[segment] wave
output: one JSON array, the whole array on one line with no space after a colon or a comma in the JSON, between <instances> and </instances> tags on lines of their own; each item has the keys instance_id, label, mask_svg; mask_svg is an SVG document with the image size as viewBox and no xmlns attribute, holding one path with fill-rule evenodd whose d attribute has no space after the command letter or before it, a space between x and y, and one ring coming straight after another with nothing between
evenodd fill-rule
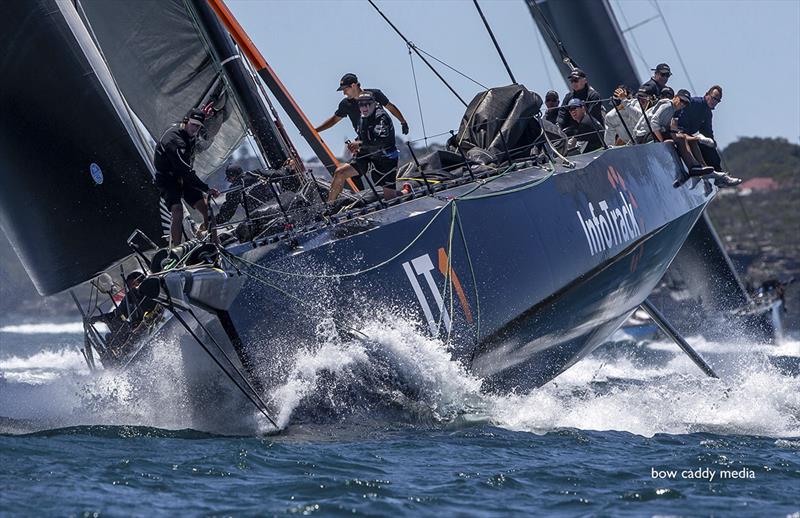
<instances>
[{"instance_id":1,"label":"wave","mask_svg":"<svg viewBox=\"0 0 800 518\"><path fill-rule=\"evenodd\" d=\"M0 327L0 333L21 334L83 334L83 324L79 322L70 322L68 323L50 323L20 324L8 325Z\"/></svg>"},{"instance_id":2,"label":"wave","mask_svg":"<svg viewBox=\"0 0 800 518\"><path fill-rule=\"evenodd\" d=\"M800 341L790 341L778 346L752 346L690 339L720 374L721 380L708 379L670 341L643 345L630 342L603 347L543 387L523 394L486 394L481 381L452 359L446 345L404 321L381 319L369 323L361 330L370 340L340 340L330 325L318 330L317 339L296 352L285 380L267 392L266 398L284 435L316 427L325 437L338 430L398 427L448 427L481 424L540 434L567 428L602 431L623 431L644 436L702 432L791 438L800 437L800 378L797 374ZM171 343L153 346L154 355L137 370L119 373L109 371L90 374L76 350L42 351L27 358L11 357L0 361L0 416L40 423L26 430L102 425L135 426L175 430L191 429L240 434L270 433L275 430L258 420L253 408L237 404L225 409L220 402L198 405L182 367L183 357ZM198 420L198 406L207 413L209 421ZM795 369L783 369L781 361L787 360ZM230 417L242 413L241 421Z\"/></svg>"}]
</instances>

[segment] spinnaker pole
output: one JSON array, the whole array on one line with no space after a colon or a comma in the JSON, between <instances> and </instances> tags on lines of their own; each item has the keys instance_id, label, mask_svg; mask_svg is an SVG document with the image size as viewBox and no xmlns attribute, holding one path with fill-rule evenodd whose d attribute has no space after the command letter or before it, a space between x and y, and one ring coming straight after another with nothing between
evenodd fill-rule
<instances>
[{"instance_id":1,"label":"spinnaker pole","mask_svg":"<svg viewBox=\"0 0 800 518\"><path fill-rule=\"evenodd\" d=\"M304 113L249 37L222 0L194 0L198 3L203 3L212 8L221 22L234 39L239 47L255 69L259 76L264 82L293 122L313 151L331 174L339 164L338 161Z\"/></svg>"}]
</instances>

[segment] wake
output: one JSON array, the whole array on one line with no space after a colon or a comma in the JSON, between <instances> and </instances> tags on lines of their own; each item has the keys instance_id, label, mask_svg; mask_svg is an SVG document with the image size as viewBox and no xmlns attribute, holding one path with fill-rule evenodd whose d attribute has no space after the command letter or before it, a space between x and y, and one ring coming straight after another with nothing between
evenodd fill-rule
<instances>
[{"instance_id":1,"label":"wake","mask_svg":"<svg viewBox=\"0 0 800 518\"><path fill-rule=\"evenodd\" d=\"M800 377L776 360L787 360L792 365L800 365L800 342L793 340L778 346L753 346L688 340L719 372L721 380L708 379L669 341L637 346L634 342L604 346L548 384L524 394L485 394L480 380L470 374L464 366L451 360L445 345L406 322L373 321L361 330L370 340L342 340L330 329L320 328L316 341L298 350L285 379L268 391L266 398L284 435L291 435L294 429L308 427L323 430L327 436L350 429L403 427L440 428L481 423L517 431L541 434L565 428L624 431L644 436L700 432L787 437L800 437ZM202 406L206 415L198 420L198 407L181 368L182 358L169 343L154 347L154 357L139 368L120 373L112 371L89 373L79 352L73 348L40 351L29 356L0 357L0 416L16 425L0 424L0 433L17 433L21 422L28 431L85 425L129 425L171 430L192 429L241 434L271 433L271 429L249 406Z\"/></svg>"}]
</instances>

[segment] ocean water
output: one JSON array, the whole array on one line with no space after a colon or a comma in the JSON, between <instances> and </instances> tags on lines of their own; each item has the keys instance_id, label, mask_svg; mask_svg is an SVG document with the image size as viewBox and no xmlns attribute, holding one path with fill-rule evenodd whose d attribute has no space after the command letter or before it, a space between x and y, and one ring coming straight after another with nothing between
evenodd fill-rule
<instances>
[{"instance_id":1,"label":"ocean water","mask_svg":"<svg viewBox=\"0 0 800 518\"><path fill-rule=\"evenodd\" d=\"M542 388L524 394L484 395L480 382L449 359L443 344L417 333L412 326L375 323L363 329L373 342L344 342L325 336L295 357L290 378L270 394L280 428L278 432L249 408L236 415L215 407L203 412L224 435L199 425L180 376L165 376L157 383L139 373L88 372L80 355L81 325L73 323L0 324L0 515L117 516L190 515L226 516L317 515L424 516L443 515L478 516L536 515L557 516L800 516L800 340L789 340L777 347L690 340L720 373L721 380L706 379L670 342L637 344L623 335ZM161 369L172 357L158 358Z\"/></svg>"}]
</instances>

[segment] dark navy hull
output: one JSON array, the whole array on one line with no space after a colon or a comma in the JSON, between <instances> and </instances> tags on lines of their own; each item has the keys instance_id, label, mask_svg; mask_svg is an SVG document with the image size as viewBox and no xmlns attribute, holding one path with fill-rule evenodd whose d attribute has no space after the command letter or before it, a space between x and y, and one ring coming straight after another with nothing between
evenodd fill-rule
<instances>
[{"instance_id":1,"label":"dark navy hull","mask_svg":"<svg viewBox=\"0 0 800 518\"><path fill-rule=\"evenodd\" d=\"M649 294L666 270L707 203L702 187L673 189L672 182L681 167L671 145L656 144L604 151L575 158L577 168L550 175L537 167L513 171L479 186L463 185L296 237L300 247L291 248L285 243L230 249L243 271L257 277L248 279L229 311L243 343L247 360L259 364L269 384L281 382L285 374L282 362L313 337L318 322L331 317L341 328L358 327L362 319L403 317L447 341L454 356L488 381L487 386L497 390L538 386L550 380L603 342Z\"/></svg>"}]
</instances>

